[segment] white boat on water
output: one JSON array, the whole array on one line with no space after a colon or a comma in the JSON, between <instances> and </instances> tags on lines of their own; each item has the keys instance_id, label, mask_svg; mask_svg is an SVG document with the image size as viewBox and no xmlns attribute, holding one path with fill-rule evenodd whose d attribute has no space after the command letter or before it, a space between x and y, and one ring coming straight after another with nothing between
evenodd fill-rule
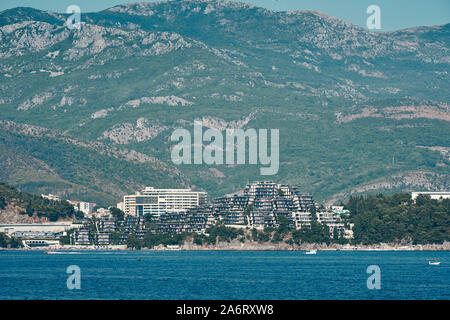
<instances>
[{"instance_id":1,"label":"white boat on water","mask_svg":"<svg viewBox=\"0 0 450 320\"><path fill-rule=\"evenodd\" d=\"M433 260L429 260L428 263L430 265L440 265L440 261L438 261L435 259Z\"/></svg>"},{"instance_id":2,"label":"white boat on water","mask_svg":"<svg viewBox=\"0 0 450 320\"><path fill-rule=\"evenodd\" d=\"M317 254L317 250L315 249L313 249L311 250L307 251L304 253L308 255Z\"/></svg>"},{"instance_id":3,"label":"white boat on water","mask_svg":"<svg viewBox=\"0 0 450 320\"><path fill-rule=\"evenodd\" d=\"M180 251L181 249L182 248L178 245L167 245L165 249L167 250L174 251Z\"/></svg>"}]
</instances>

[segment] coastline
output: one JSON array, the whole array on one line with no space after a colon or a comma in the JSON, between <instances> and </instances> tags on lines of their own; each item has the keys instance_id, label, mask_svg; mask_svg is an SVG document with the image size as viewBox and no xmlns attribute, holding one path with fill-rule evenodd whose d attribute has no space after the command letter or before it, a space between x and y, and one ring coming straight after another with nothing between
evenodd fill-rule
<instances>
[{"instance_id":1,"label":"coastline","mask_svg":"<svg viewBox=\"0 0 450 320\"><path fill-rule=\"evenodd\" d=\"M382 243L371 245L351 245L306 243L299 245L290 245L283 242L277 243L268 243L248 242L242 243L236 240L229 242L220 242L214 245L203 246L197 245L191 242L185 242L184 244L171 246L158 245L151 249L143 248L139 250L127 248L126 245L98 246L63 246L65 245L43 247L27 248L0 248L0 251L50 251L54 250L59 251L155 251L306 251L314 249L320 251L450 251L450 242L445 242L441 244L417 244L419 245L405 244Z\"/></svg>"}]
</instances>

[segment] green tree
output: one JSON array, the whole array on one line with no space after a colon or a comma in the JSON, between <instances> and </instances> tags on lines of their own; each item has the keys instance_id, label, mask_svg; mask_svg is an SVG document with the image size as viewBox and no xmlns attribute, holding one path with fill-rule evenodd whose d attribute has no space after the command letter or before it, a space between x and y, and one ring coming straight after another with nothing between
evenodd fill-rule
<instances>
[{"instance_id":1,"label":"green tree","mask_svg":"<svg viewBox=\"0 0 450 320\"><path fill-rule=\"evenodd\" d=\"M316 217L317 210L315 204L314 204L310 206L311 219L315 221L316 219L317 221L317 215Z\"/></svg>"},{"instance_id":2,"label":"green tree","mask_svg":"<svg viewBox=\"0 0 450 320\"><path fill-rule=\"evenodd\" d=\"M142 248L142 243L134 234L130 234L127 239L126 242L127 247L130 248L138 249L138 250Z\"/></svg>"},{"instance_id":3,"label":"green tree","mask_svg":"<svg viewBox=\"0 0 450 320\"><path fill-rule=\"evenodd\" d=\"M123 221L124 219L124 212L121 210L115 207L111 207L110 210L111 215L117 220L115 221Z\"/></svg>"},{"instance_id":4,"label":"green tree","mask_svg":"<svg viewBox=\"0 0 450 320\"><path fill-rule=\"evenodd\" d=\"M386 196L379 194L375 196L357 197L351 197L344 207L351 211L349 221L354 223L353 234L354 232L354 243L372 244L382 242L405 242L420 243L424 244L429 243L441 243L445 241L450 241L450 220L449 199L439 200L434 200L427 196L421 196L417 197L416 202L412 201L411 196L405 193L398 193L391 196Z\"/></svg>"}]
</instances>

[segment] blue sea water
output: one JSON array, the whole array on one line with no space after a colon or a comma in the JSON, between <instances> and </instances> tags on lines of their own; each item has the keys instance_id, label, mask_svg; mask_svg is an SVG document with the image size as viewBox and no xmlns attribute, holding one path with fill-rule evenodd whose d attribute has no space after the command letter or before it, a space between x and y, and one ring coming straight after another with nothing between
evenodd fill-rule
<instances>
[{"instance_id":1,"label":"blue sea water","mask_svg":"<svg viewBox=\"0 0 450 320\"><path fill-rule=\"evenodd\" d=\"M0 251L0 299L273 299L277 300L292 299L450 299L450 252L368 252L320 251L315 255L305 255L301 252L287 251L154 251L136 252L128 251L80 252L76 254L59 254L49 255L39 251ZM81 271L81 290L68 290L66 283L68 276L66 270L69 265L78 265ZM379 265L381 273L381 289L368 290L367 279L370 275L366 272L368 265ZM428 258L436 258L442 262L440 266L431 266L426 263Z\"/></svg>"}]
</instances>

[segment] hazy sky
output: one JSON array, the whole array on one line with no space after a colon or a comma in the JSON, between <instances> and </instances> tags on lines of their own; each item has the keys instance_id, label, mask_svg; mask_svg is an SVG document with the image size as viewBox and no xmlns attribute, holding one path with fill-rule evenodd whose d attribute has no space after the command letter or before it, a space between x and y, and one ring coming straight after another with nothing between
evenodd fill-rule
<instances>
[{"instance_id":1,"label":"hazy sky","mask_svg":"<svg viewBox=\"0 0 450 320\"><path fill-rule=\"evenodd\" d=\"M252 3L258 6L281 11L306 9L317 10L325 13L345 20L354 24L365 27L367 18L366 9L369 5L378 5L381 10L381 24L382 30L394 30L416 26L445 24L450 22L450 0L249 0L244 2ZM135 0L131 1L127 0L0 0L0 11L19 6L32 7L40 9L60 12L64 12L69 5L75 4L79 6L82 11L88 12L99 11L119 4L139 1Z\"/></svg>"}]
</instances>

